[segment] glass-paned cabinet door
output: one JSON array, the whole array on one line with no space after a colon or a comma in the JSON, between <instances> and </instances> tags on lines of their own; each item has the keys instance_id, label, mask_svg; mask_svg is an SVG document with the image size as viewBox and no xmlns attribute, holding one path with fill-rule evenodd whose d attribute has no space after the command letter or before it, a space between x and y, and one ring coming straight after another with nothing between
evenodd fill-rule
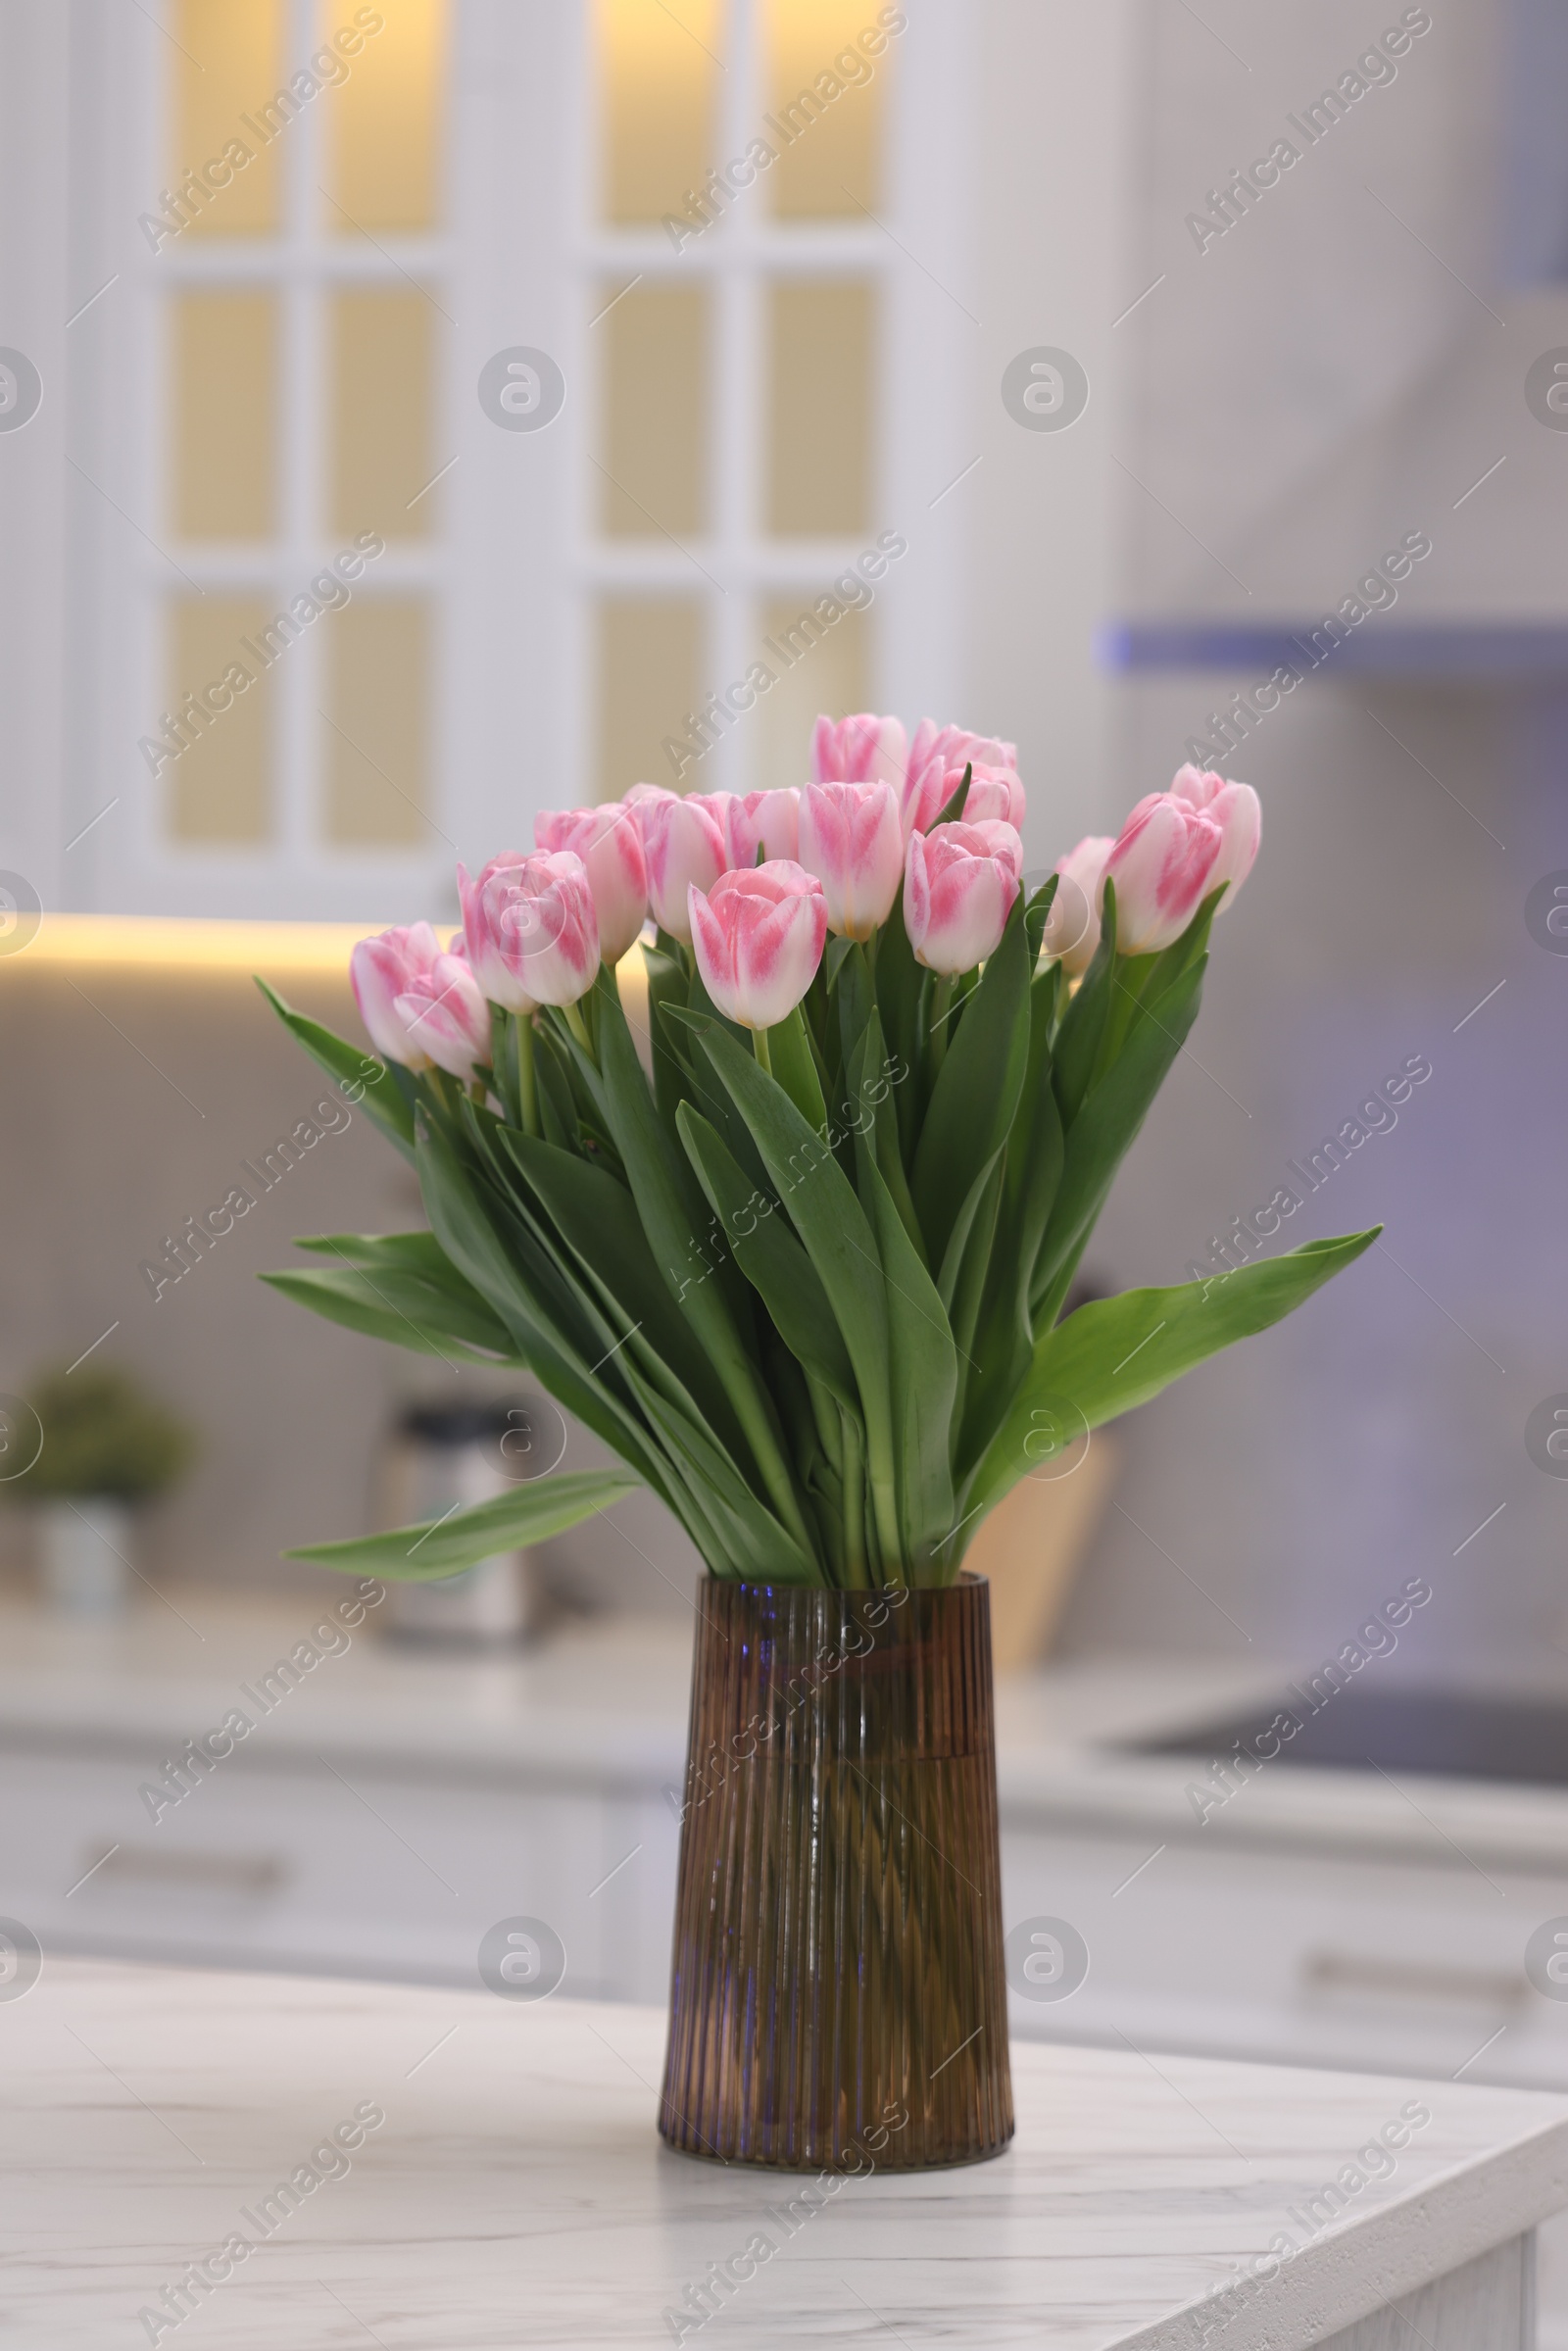
<instances>
[{"instance_id":1,"label":"glass-paned cabinet door","mask_svg":"<svg viewBox=\"0 0 1568 2351\"><path fill-rule=\"evenodd\" d=\"M452 319L447 200L453 0L165 0L159 59L164 182L147 238L155 256L142 280L154 377L152 476L163 485L156 541L169 560L149 569L153 669L140 759L149 775L154 860L203 880L236 910L319 911L357 898L369 910L391 876L422 872L439 843L440 611L448 559L442 395Z\"/></svg>"},{"instance_id":2,"label":"glass-paned cabinet door","mask_svg":"<svg viewBox=\"0 0 1568 2351\"><path fill-rule=\"evenodd\" d=\"M863 584L836 597L832 588L874 537L889 491L879 417L887 282L900 252L877 219L886 206L885 153L906 13L848 0L593 0L587 207L580 242L599 266L581 289L592 385L593 486L582 564L592 614L595 788L609 797L643 779L681 789L747 789L802 780L811 714L859 708L878 688L878 621Z\"/></svg>"},{"instance_id":3,"label":"glass-paned cabinet door","mask_svg":"<svg viewBox=\"0 0 1568 2351\"><path fill-rule=\"evenodd\" d=\"M166 911L399 919L453 914L452 864L529 843L533 808L622 794L639 779L708 791L802 781L813 713L893 705L898 664L927 680L947 641L910 583L954 576L925 514L970 453L910 431L952 350L924 321L949 296L923 262L950 171L937 137L946 76L919 9L834 0L154 0L115 18L82 131L104 141L102 297L72 329L80 371L75 593L103 661L73 717L68 838L112 808L78 855L97 879L84 903ZM544 431L498 430L483 370L517 350L545 350L565 389ZM951 45L960 19L945 0L924 0Z\"/></svg>"}]
</instances>

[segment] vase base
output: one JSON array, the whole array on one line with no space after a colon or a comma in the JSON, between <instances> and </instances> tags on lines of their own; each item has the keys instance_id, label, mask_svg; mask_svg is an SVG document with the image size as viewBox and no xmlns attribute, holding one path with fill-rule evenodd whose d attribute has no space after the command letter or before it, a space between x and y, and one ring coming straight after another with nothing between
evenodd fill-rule
<instances>
[{"instance_id":1,"label":"vase base","mask_svg":"<svg viewBox=\"0 0 1568 2351\"><path fill-rule=\"evenodd\" d=\"M872 2172L907 2174L968 2168L999 2159L1010 2150L1013 2132L998 2143L968 2152L944 2152L923 2157L887 2159L889 2151L853 2166L847 2162L807 2156L791 2159L740 2151L730 2155L690 2147L659 2128L661 2142L674 2156L725 2170L743 2166L750 2171L775 2172L783 2178L832 2174L848 2179L866 2177Z\"/></svg>"}]
</instances>

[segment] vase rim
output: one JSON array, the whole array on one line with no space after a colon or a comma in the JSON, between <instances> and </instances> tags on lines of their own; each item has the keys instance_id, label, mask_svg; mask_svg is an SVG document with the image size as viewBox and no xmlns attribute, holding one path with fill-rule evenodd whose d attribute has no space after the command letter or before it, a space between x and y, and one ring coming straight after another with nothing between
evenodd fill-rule
<instances>
[{"instance_id":1,"label":"vase rim","mask_svg":"<svg viewBox=\"0 0 1568 2351\"><path fill-rule=\"evenodd\" d=\"M888 1600L893 1594L909 1595L937 1594L962 1589L987 1587L990 1579L978 1572L963 1567L955 1581L940 1585L896 1585L876 1587L858 1587L722 1576L705 1568L699 1584L704 1588L748 1591L786 1596L797 1592L850 1599Z\"/></svg>"}]
</instances>

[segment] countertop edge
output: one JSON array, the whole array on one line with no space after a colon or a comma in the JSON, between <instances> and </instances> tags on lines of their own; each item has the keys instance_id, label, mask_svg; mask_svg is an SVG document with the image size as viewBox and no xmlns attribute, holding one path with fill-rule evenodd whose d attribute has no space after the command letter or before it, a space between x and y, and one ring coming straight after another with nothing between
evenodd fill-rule
<instances>
[{"instance_id":1,"label":"countertop edge","mask_svg":"<svg viewBox=\"0 0 1568 2351\"><path fill-rule=\"evenodd\" d=\"M1533 2229L1568 2204L1568 2115L1559 2115L1523 2139L1463 2161L1365 2221L1358 2231L1330 2235L1302 2246L1283 2263L1273 2278L1254 2287L1238 2282L1188 2304L1180 2311L1107 2343L1105 2351L1274 2351L1282 2342L1313 2345ZM1267 2326L1243 2324L1267 2313Z\"/></svg>"}]
</instances>

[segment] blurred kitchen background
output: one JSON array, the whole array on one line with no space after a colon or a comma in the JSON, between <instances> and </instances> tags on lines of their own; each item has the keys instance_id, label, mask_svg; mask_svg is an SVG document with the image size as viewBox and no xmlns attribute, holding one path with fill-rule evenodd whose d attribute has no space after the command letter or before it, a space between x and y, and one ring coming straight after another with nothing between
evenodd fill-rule
<instances>
[{"instance_id":1,"label":"blurred kitchen background","mask_svg":"<svg viewBox=\"0 0 1568 2351\"><path fill-rule=\"evenodd\" d=\"M1016 2029L1568 2084L1555 1927L1568 1938L1568 1593L1564 1581L1567 1256L1559 1240L1568 757L1568 28L1554 0L1265 9L1252 0L582 0L0 1L0 1375L14 1458L41 1381L126 1376L117 1410L172 1414L168 1482L122 1518L0 1500L5 1909L66 1946L471 1979L477 1934L508 1912L556 1921L578 1990L663 1997L695 1558L653 1501L625 1504L532 1561L489 1646L443 1641L381 1604L172 1810L139 1792L344 1594L282 1548L367 1528L514 1433L531 1467L594 1455L537 1394L324 1326L259 1284L296 1236L418 1222L413 1181L357 1115L313 1122L323 1090L249 976L352 1035L346 942L386 921L456 916L452 865L531 842L532 814L657 782L709 791L803 781L815 711L929 713L1017 740L1038 870L1195 758L1259 788L1263 856L1217 936L1203 1017L1120 1182L1086 1269L1106 1288L1190 1279L1283 1186L1302 1200L1272 1248L1383 1220L1386 1239L1322 1299L1139 1412L997 1530L1008 1920L1066 1923L1088 1954L1018 1998ZM1348 1752L1334 1769L1279 1760L1205 1806L1210 1765L1286 1686L1340 1657ZM1420 1725L1380 1705L1416 1689L1549 1700L1513 1760L1457 1705ZM258 1202L220 1239L168 1252L238 1184ZM239 661L255 679L203 724L186 702ZM760 661L779 676L739 715L711 700ZM1355 1640L1375 1609L1418 1582L1396 1638ZM1123 1745L1198 1729L1197 1752L1153 1757Z\"/></svg>"}]
</instances>

